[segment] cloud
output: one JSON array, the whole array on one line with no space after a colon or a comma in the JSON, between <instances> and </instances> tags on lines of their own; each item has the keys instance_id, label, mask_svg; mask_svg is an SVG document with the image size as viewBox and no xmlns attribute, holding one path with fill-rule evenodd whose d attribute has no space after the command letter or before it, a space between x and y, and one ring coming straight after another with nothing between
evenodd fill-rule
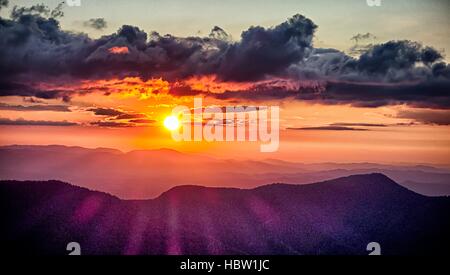
<instances>
[{"instance_id":1,"label":"cloud","mask_svg":"<svg viewBox=\"0 0 450 275\"><path fill-rule=\"evenodd\" d=\"M350 40L352 40L356 43L349 49L349 54L352 56L358 56L367 52L372 49L374 43L377 38L376 36L371 33L367 33L363 34L358 34L353 36Z\"/></svg>"},{"instance_id":2,"label":"cloud","mask_svg":"<svg viewBox=\"0 0 450 275\"><path fill-rule=\"evenodd\" d=\"M142 118L134 119L130 119L126 121L123 120L118 122L116 118L112 118L112 119L93 122L90 123L90 125L95 126L103 127L116 128L131 127L135 127L144 126L144 124L151 124L156 123L156 120L146 119Z\"/></svg>"},{"instance_id":3,"label":"cloud","mask_svg":"<svg viewBox=\"0 0 450 275\"><path fill-rule=\"evenodd\" d=\"M144 124L152 124L157 122L156 120L146 119L133 119L128 121L131 123Z\"/></svg>"},{"instance_id":4,"label":"cloud","mask_svg":"<svg viewBox=\"0 0 450 275\"><path fill-rule=\"evenodd\" d=\"M0 0L0 10L3 8L8 6L9 2L9 0Z\"/></svg>"},{"instance_id":5,"label":"cloud","mask_svg":"<svg viewBox=\"0 0 450 275\"><path fill-rule=\"evenodd\" d=\"M51 9L47 6L43 4L36 4L29 7L20 7L16 5L12 8L11 15L10 15L12 19L19 19L24 17L22 16L36 16L34 15L41 16L45 16L54 19L59 18L64 16L63 8L65 4L64 2L60 2L54 9ZM7 2L6 0L6 6L8 3ZM1 7L1 2L0 5Z\"/></svg>"},{"instance_id":6,"label":"cloud","mask_svg":"<svg viewBox=\"0 0 450 275\"><path fill-rule=\"evenodd\" d=\"M358 128L339 126L333 126L329 125L330 126L307 127L295 128L286 128L289 130L310 130L329 131L368 131L368 129L362 128Z\"/></svg>"},{"instance_id":7,"label":"cloud","mask_svg":"<svg viewBox=\"0 0 450 275\"><path fill-rule=\"evenodd\" d=\"M344 123L340 122L338 123L334 123L330 125L332 126L336 126L353 127L385 127L389 126L385 124L365 123Z\"/></svg>"},{"instance_id":8,"label":"cloud","mask_svg":"<svg viewBox=\"0 0 450 275\"><path fill-rule=\"evenodd\" d=\"M346 64L350 68L355 67L355 69L363 75L376 77L380 77L392 82L406 80L422 79L423 76L433 76L429 66L444 57L436 50L430 47L424 47L418 42L404 41L390 41L386 43L374 46L372 49L360 56L359 60Z\"/></svg>"},{"instance_id":9,"label":"cloud","mask_svg":"<svg viewBox=\"0 0 450 275\"><path fill-rule=\"evenodd\" d=\"M90 124L94 126L107 127L114 128L131 127L135 125L125 122L106 121L105 121L99 121L95 122L91 122Z\"/></svg>"},{"instance_id":10,"label":"cloud","mask_svg":"<svg viewBox=\"0 0 450 275\"><path fill-rule=\"evenodd\" d=\"M9 80L2 80L2 76L0 76L0 96L12 96L33 97L43 99L61 99L66 102L70 102L70 96L79 93L75 91L53 89L45 89L35 88L29 85ZM0 62L0 69L2 65Z\"/></svg>"},{"instance_id":11,"label":"cloud","mask_svg":"<svg viewBox=\"0 0 450 275\"><path fill-rule=\"evenodd\" d=\"M358 42L363 41L371 39L377 39L377 37L371 33L368 33L362 34L359 33L355 35L349 40L354 40L355 42L356 43L360 43Z\"/></svg>"},{"instance_id":12,"label":"cloud","mask_svg":"<svg viewBox=\"0 0 450 275\"><path fill-rule=\"evenodd\" d=\"M92 112L96 115L101 116L117 116L125 114L121 111L111 108L90 108L86 110Z\"/></svg>"},{"instance_id":13,"label":"cloud","mask_svg":"<svg viewBox=\"0 0 450 275\"><path fill-rule=\"evenodd\" d=\"M123 113L121 114L116 116L114 119L118 120L127 119L144 118L147 116L145 114L135 113L136 114L128 113Z\"/></svg>"},{"instance_id":14,"label":"cloud","mask_svg":"<svg viewBox=\"0 0 450 275\"><path fill-rule=\"evenodd\" d=\"M226 33L223 29L217 26L214 26L209 35L210 38L218 40L227 41L231 42L232 40L230 35Z\"/></svg>"},{"instance_id":15,"label":"cloud","mask_svg":"<svg viewBox=\"0 0 450 275\"><path fill-rule=\"evenodd\" d=\"M0 103L0 110L19 111L43 111L64 112L71 112L70 107L71 106L63 105L31 105L27 106L21 105L11 105L3 103Z\"/></svg>"},{"instance_id":16,"label":"cloud","mask_svg":"<svg viewBox=\"0 0 450 275\"><path fill-rule=\"evenodd\" d=\"M368 127L369 128L389 127L387 126L390 126L386 124L370 123L354 123L336 122L338 123L334 123L324 126L311 127L287 128L289 130L310 130L331 131L369 131Z\"/></svg>"},{"instance_id":17,"label":"cloud","mask_svg":"<svg viewBox=\"0 0 450 275\"><path fill-rule=\"evenodd\" d=\"M377 107L389 105L401 105L406 104L414 107L427 108L432 108L445 109L450 108L450 80L435 80L416 83L403 83L399 84L385 83L366 83L344 82L330 82L326 83L324 90L313 99L317 100L320 96L322 101L329 104L349 104L358 107Z\"/></svg>"},{"instance_id":18,"label":"cloud","mask_svg":"<svg viewBox=\"0 0 450 275\"><path fill-rule=\"evenodd\" d=\"M94 39L82 33L76 33L62 30L58 21L48 8L37 5L30 8L17 8L10 19L0 18L0 96L14 95L46 99L60 98L68 102L73 94L80 94L80 90L44 89L32 83L41 82L47 83L63 78L73 81L131 77L139 77L144 80L162 78L172 83L178 82L182 85L171 85L170 95L179 96L204 94L225 100L280 100L289 98L326 104L349 104L355 106L374 107L401 104L424 108L450 109L450 68L439 51L416 42L405 40L388 42L371 46L358 57L353 57L335 49L315 48L312 42L317 26L309 19L301 15L295 15L284 22L269 28L254 26L244 31L238 41L232 41L223 29L215 26L208 37L179 37L171 35L161 35L156 32L147 33L135 26L124 25L115 33ZM214 75L218 81L230 82L255 83L251 88L238 90L225 90L221 93L201 91L182 83L193 77ZM273 79L284 79L290 83L297 83L298 88L276 86L268 84L258 86L258 82ZM109 49L122 49L128 49L126 54L113 54ZM316 87L304 87L304 81L317 81ZM357 39L364 39L367 35L359 35Z\"/></svg>"},{"instance_id":19,"label":"cloud","mask_svg":"<svg viewBox=\"0 0 450 275\"><path fill-rule=\"evenodd\" d=\"M74 122L62 121L53 121L33 120L26 120L21 118L14 120L9 119L5 118L0 118L0 125L6 125L27 126L74 126L78 125L78 124Z\"/></svg>"},{"instance_id":20,"label":"cloud","mask_svg":"<svg viewBox=\"0 0 450 275\"><path fill-rule=\"evenodd\" d=\"M423 124L442 125L450 125L450 111L446 110L431 110L423 109L419 110L403 110L399 111L396 115L397 118L410 119Z\"/></svg>"},{"instance_id":21,"label":"cloud","mask_svg":"<svg viewBox=\"0 0 450 275\"><path fill-rule=\"evenodd\" d=\"M107 27L107 23L105 19L103 18L92 18L94 19L90 19L82 23L85 27L89 27L97 30L101 30L106 28Z\"/></svg>"},{"instance_id":22,"label":"cloud","mask_svg":"<svg viewBox=\"0 0 450 275\"><path fill-rule=\"evenodd\" d=\"M275 86L272 84L255 85L249 88L241 90L227 90L221 93L198 90L188 87L181 87L171 90L170 94L178 96L183 96L202 95L212 97L223 100L265 101L270 100L282 100L286 99L297 100L333 105L344 104L356 107L362 107L371 108L392 105L407 105L419 108L450 109L450 81L442 81L432 81L417 83L394 84L384 83L365 83L351 82L347 81L343 82L332 81L320 83L319 81L316 85L303 85L298 83L297 87L288 85L284 86Z\"/></svg>"},{"instance_id":23,"label":"cloud","mask_svg":"<svg viewBox=\"0 0 450 275\"><path fill-rule=\"evenodd\" d=\"M108 117L108 121L115 120L123 120L138 119L142 119L147 118L147 115L140 113L129 113L119 110L112 108L104 108L98 107L100 108L89 108L85 111L89 111L94 113L95 115Z\"/></svg>"},{"instance_id":24,"label":"cloud","mask_svg":"<svg viewBox=\"0 0 450 275\"><path fill-rule=\"evenodd\" d=\"M45 103L44 100L42 100L32 97L24 97L22 98L23 102L35 104L38 103Z\"/></svg>"},{"instance_id":25,"label":"cloud","mask_svg":"<svg viewBox=\"0 0 450 275\"><path fill-rule=\"evenodd\" d=\"M98 116L102 116L107 117L103 120L90 123L91 126L108 127L114 128L119 127L132 127L139 126L139 124L149 124L157 122L153 120L147 119L147 115L140 113L129 113L119 110L112 108L89 108L85 110L92 112Z\"/></svg>"},{"instance_id":26,"label":"cloud","mask_svg":"<svg viewBox=\"0 0 450 275\"><path fill-rule=\"evenodd\" d=\"M312 41L314 33L317 27L311 20L301 15L295 15L287 21L272 28L266 29L262 27L252 27L242 33L241 41L230 45L223 56L223 61L220 65L218 75L224 80L235 80L239 81L258 80L269 74L276 75L281 73L291 65L300 62L306 55L308 50L312 48Z\"/></svg>"},{"instance_id":27,"label":"cloud","mask_svg":"<svg viewBox=\"0 0 450 275\"><path fill-rule=\"evenodd\" d=\"M263 78L267 75L280 73L289 66L301 60L312 46L311 42L316 27L310 19L297 15L285 22L272 28L252 27L243 33L240 42L230 42L225 32L216 26L209 37L190 37L184 38L168 35L162 36L155 32L149 35L136 27L127 25L122 26L117 33L93 40L84 34L62 31L56 19L42 17L46 14L45 10L34 13L21 11L16 13L12 20L2 19L4 25L0 30L0 45L6 49L0 57L3 64L0 68L3 72L18 76L26 72L46 76L69 75L77 77L140 76L144 78L152 77L181 78L197 75L217 74L221 79L247 81ZM126 55L111 56L109 49L127 47L130 52ZM23 56L28 56L27 62L23 61Z\"/></svg>"}]
</instances>

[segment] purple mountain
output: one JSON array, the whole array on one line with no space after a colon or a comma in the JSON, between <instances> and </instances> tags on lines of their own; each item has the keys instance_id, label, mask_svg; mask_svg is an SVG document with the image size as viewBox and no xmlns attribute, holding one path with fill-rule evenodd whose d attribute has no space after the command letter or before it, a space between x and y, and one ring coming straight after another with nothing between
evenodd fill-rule
<instances>
[{"instance_id":1,"label":"purple mountain","mask_svg":"<svg viewBox=\"0 0 450 275\"><path fill-rule=\"evenodd\" d=\"M66 245L70 242L79 242L83 254L248 254L252 255L271 254L348 254L367 255L366 247L369 242L379 242L383 254L448 254L450 225L450 197L428 197L414 193L381 174L356 175L308 185L273 184L251 189L217 188L194 186L181 186L173 188L153 200L122 200L108 194L93 191L57 181L34 182L0 181L0 196L2 224L0 228L0 240L3 252L10 254L67 254Z\"/></svg>"}]
</instances>

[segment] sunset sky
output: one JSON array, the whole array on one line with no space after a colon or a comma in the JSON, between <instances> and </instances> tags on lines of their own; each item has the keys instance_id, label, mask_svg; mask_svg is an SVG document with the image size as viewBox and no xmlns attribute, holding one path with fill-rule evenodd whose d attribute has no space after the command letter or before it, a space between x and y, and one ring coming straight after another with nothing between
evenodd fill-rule
<instances>
[{"instance_id":1,"label":"sunset sky","mask_svg":"<svg viewBox=\"0 0 450 275\"><path fill-rule=\"evenodd\" d=\"M11 1L0 13L0 145L21 144L56 144L80 146L91 148L108 147L126 151L142 149L170 148L185 152L193 152L228 158L263 159L271 158L303 162L358 162L450 164L450 68L449 64L450 40L449 16L450 1L442 0L420 1L412 0L382 1L382 7L369 7L364 0L326 1L215 1L154 0L150 1L100 0L83 0L80 7L58 6L59 1ZM168 130L163 127L163 121L177 104L193 107L193 97L203 97L203 106L280 106L280 149L273 153L260 153L258 142L174 142ZM49 9L37 6L30 8L32 4L44 3Z\"/></svg>"}]
</instances>

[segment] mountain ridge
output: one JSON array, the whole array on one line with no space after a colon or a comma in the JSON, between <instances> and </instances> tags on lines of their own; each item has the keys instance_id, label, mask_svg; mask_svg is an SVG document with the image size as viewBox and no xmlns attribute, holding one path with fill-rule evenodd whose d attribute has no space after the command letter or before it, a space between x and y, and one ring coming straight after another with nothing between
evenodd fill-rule
<instances>
[{"instance_id":1,"label":"mountain ridge","mask_svg":"<svg viewBox=\"0 0 450 275\"><path fill-rule=\"evenodd\" d=\"M18 146L0 147L0 180L45 180L54 179L97 190L101 190L122 198L133 199L155 198L172 187L183 185L199 185L213 187L254 188L259 186L276 182L295 184L308 184L356 174L364 174L376 172L385 174L400 184L418 193L435 196L444 195L450 195L450 170L417 166L393 166L377 164L303 164L281 161L234 160L218 159L196 154L184 153L172 150L133 151L126 153L104 149L90 149L79 147L67 147L58 145L46 146ZM133 182L132 187L127 183Z\"/></svg>"},{"instance_id":2,"label":"mountain ridge","mask_svg":"<svg viewBox=\"0 0 450 275\"><path fill-rule=\"evenodd\" d=\"M354 179L372 177L385 180L390 180L389 185L393 187L400 188L416 194L420 196L429 197L417 193L400 185L382 173L371 173L369 174L358 174L314 183L304 184L276 183L267 184L251 188L214 187L210 187L201 185L180 185L170 188L166 191L163 192L158 196L154 198L138 199L140 200L132 199L127 199L121 198L107 192L80 186L66 182L52 179L44 181L21 181L8 179L6 180L0 180L0 184L51 184L66 185L69 187L86 191L107 195L123 201L146 201L155 200L173 193L192 191L255 191L269 189L276 187L287 188L297 188L301 189L321 185L347 183L344 181ZM449 197L447 196L438 196L441 197ZM374 183L373 181L368 183Z\"/></svg>"},{"instance_id":3,"label":"mountain ridge","mask_svg":"<svg viewBox=\"0 0 450 275\"><path fill-rule=\"evenodd\" d=\"M391 255L420 254L446 254L448 245L450 197L427 197L414 193L381 174L351 176L309 185L274 184L251 189L215 188L187 185L170 189L155 199L143 200L124 200L102 193L55 181L40 186L37 182L0 181L0 211L4 224L0 229L0 240L5 252L13 254L65 254L66 243L75 241L80 243L83 253L88 255L119 254L185 254L189 255L206 254L240 254L259 255L292 254L361 255L368 254L365 249L367 244L375 241L381 243L383 254Z\"/></svg>"}]
</instances>

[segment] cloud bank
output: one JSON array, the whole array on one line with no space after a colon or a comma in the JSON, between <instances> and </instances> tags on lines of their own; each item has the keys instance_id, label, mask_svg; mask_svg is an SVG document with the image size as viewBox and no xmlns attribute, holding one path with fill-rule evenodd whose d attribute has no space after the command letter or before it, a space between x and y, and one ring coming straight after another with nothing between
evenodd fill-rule
<instances>
[{"instance_id":1,"label":"cloud bank","mask_svg":"<svg viewBox=\"0 0 450 275\"><path fill-rule=\"evenodd\" d=\"M196 90L188 85L179 85L171 91L171 95L178 96L202 94L226 100L279 100L290 98L297 100L320 102L326 104L350 104L354 106L374 107L402 104L421 108L450 109L450 68L439 51L431 47L407 40L388 42L371 46L358 57L353 57L335 49L315 48L312 42L318 26L305 16L295 15L281 24L268 28L253 26L242 33L239 41L232 41L225 31L215 26L208 37L179 37L168 34L162 35L156 32L147 33L135 26L124 25L115 33L94 39L85 34L62 30L57 19L63 14L60 8L50 11L47 7L38 5L30 8L14 8L10 18L0 18L0 96L14 95L46 99L58 97L68 102L76 90L44 89L35 83L52 82L62 78L75 81L130 77L139 77L143 79L160 78L181 83L189 78L213 75L218 81L229 82L255 83L251 88L239 90L226 90L221 93L214 93ZM286 82L285 87L267 82L262 86L258 83L272 79ZM93 20L91 25L103 27L101 20ZM111 49L128 49L116 55ZM302 84L315 81L315 86Z\"/></svg>"}]
</instances>

